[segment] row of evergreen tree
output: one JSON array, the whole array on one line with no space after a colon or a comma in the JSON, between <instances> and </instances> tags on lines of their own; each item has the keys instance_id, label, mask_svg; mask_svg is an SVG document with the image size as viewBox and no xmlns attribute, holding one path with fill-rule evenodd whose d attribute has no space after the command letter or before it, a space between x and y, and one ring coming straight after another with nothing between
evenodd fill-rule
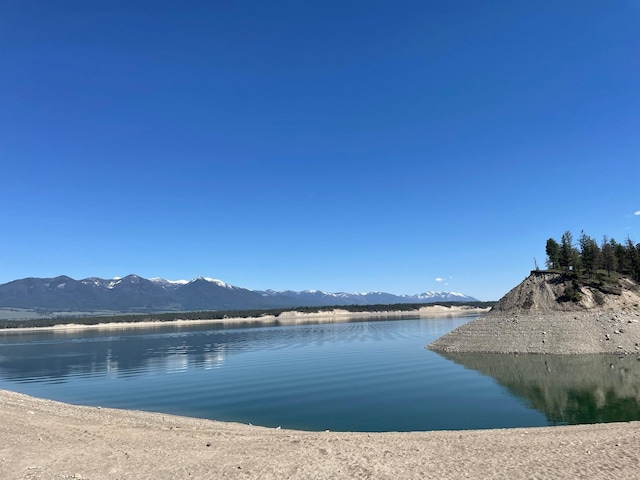
<instances>
[{"instance_id":1,"label":"row of evergreen tree","mask_svg":"<svg viewBox=\"0 0 640 480\"><path fill-rule=\"evenodd\" d=\"M566 231L559 242L550 237L546 242L547 268L555 270L572 271L579 275L595 276L599 270L605 270L609 276L614 272L630 276L640 282L640 243L635 245L629 237L623 244L604 236L600 244L582 231L576 245L571 232Z\"/></svg>"}]
</instances>

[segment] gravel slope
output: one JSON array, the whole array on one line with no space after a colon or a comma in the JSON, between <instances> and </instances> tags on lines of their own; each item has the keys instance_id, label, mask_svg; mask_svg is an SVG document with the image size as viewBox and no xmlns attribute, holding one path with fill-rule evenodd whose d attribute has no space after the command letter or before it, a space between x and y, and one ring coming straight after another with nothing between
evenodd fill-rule
<instances>
[{"instance_id":1,"label":"gravel slope","mask_svg":"<svg viewBox=\"0 0 640 480\"><path fill-rule=\"evenodd\" d=\"M602 292L590 287L581 287L582 300L578 303L559 301L571 281L564 275L546 272L533 272L530 276L501 299L489 313L458 328L427 346L431 350L447 352L537 353L548 354L580 354L584 353L627 354L640 354L640 286L627 278L620 281L620 294Z\"/></svg>"}]
</instances>

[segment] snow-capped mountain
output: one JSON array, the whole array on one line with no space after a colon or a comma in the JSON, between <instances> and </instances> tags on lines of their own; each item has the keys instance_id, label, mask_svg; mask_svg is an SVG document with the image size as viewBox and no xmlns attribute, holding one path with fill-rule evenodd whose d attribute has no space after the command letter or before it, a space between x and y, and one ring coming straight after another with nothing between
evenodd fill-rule
<instances>
[{"instance_id":1,"label":"snow-capped mountain","mask_svg":"<svg viewBox=\"0 0 640 480\"><path fill-rule=\"evenodd\" d=\"M153 278L149 278L150 281L161 285L165 288L174 288L178 286L187 284L190 281L186 280L169 280L157 277Z\"/></svg>"},{"instance_id":2,"label":"snow-capped mountain","mask_svg":"<svg viewBox=\"0 0 640 480\"><path fill-rule=\"evenodd\" d=\"M234 286L217 279L206 277L198 277L191 280L168 280L161 278L146 279L137 275L132 274L124 277L105 279L94 277L78 280L65 276L50 278L25 278L0 285L0 307L40 309L55 311L86 311L109 310L121 312L140 312L284 308L312 306L368 305L404 303L474 302L478 299L456 292L437 292L431 291L415 295L395 295L383 292L351 293L340 292L334 293L315 290L296 291L252 290Z\"/></svg>"},{"instance_id":3,"label":"snow-capped mountain","mask_svg":"<svg viewBox=\"0 0 640 480\"><path fill-rule=\"evenodd\" d=\"M424 302L439 301L444 301L451 302L460 301L464 302L469 301L475 301L470 299L470 297L462 293L457 292L435 291L428 291L420 294L407 296L402 296L418 303Z\"/></svg>"}]
</instances>

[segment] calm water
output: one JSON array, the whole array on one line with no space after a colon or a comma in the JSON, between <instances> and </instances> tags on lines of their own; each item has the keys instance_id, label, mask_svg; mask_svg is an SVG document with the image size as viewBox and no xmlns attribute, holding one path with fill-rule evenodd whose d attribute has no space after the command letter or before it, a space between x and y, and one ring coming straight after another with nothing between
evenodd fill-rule
<instances>
[{"instance_id":1,"label":"calm water","mask_svg":"<svg viewBox=\"0 0 640 480\"><path fill-rule=\"evenodd\" d=\"M447 357L426 350L423 346L470 318L451 319L421 319L245 328L224 328L207 325L185 327L165 326L149 329L72 332L37 332L0 334L0 388L72 403L156 411L275 427L313 430L356 431L393 431L490 428L640 419L640 362L634 357L587 356L558 358L541 356L460 355Z\"/></svg>"}]
</instances>

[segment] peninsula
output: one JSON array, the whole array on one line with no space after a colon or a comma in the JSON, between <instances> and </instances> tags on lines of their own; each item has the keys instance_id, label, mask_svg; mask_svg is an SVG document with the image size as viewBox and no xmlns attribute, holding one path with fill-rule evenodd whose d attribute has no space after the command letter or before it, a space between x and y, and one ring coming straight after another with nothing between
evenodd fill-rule
<instances>
[{"instance_id":1,"label":"peninsula","mask_svg":"<svg viewBox=\"0 0 640 480\"><path fill-rule=\"evenodd\" d=\"M570 232L564 232L561 245L550 238L547 243L547 264L550 270L535 270L521 283L505 295L487 314L452 331L427 346L430 350L446 352L568 354L640 354L640 248L630 241L624 246L606 238L601 247L583 233L580 238L579 249L573 246Z\"/></svg>"}]
</instances>

